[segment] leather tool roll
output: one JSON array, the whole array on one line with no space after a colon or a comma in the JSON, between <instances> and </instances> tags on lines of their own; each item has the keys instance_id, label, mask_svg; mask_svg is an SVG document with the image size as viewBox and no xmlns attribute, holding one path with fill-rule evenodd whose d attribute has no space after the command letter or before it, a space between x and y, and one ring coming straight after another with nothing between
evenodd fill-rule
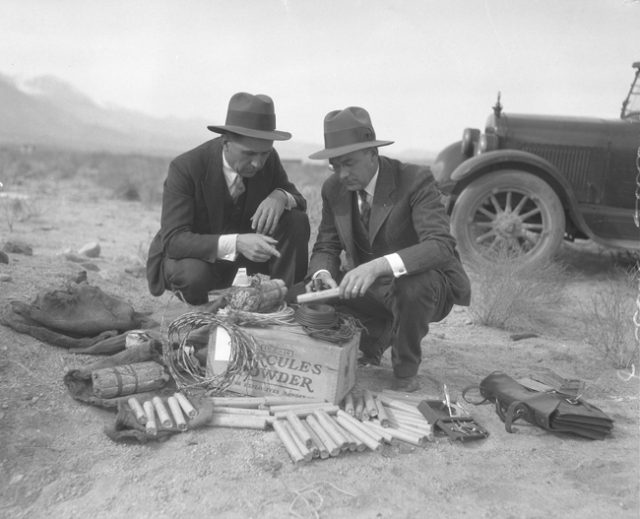
<instances>
[{"instance_id":1,"label":"leather tool roll","mask_svg":"<svg viewBox=\"0 0 640 519\"><path fill-rule=\"evenodd\" d=\"M545 392L535 391L528 389L506 374L499 372L494 372L483 380L480 384L480 393L486 399L495 403L497 413L503 421L508 432L513 432L511 426L514 421L521 419L550 431L561 433L570 433L592 439L603 439L612 431L614 421L598 408L579 398L575 399L568 395L553 391Z\"/></svg>"}]
</instances>

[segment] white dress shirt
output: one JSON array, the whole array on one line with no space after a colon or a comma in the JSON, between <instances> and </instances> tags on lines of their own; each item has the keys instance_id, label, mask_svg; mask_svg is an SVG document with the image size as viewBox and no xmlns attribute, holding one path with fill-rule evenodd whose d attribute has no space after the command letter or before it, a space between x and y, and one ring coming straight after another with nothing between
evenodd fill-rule
<instances>
[{"instance_id":1,"label":"white dress shirt","mask_svg":"<svg viewBox=\"0 0 640 519\"><path fill-rule=\"evenodd\" d=\"M219 237L217 253L217 259L221 259L230 261L234 261L237 256L236 244L238 233L232 234L224 234ZM230 191L233 184L240 175L229 165L223 151L222 156L222 160L223 172L227 186ZM289 193L286 190L278 188L277 190L281 191L286 194L287 200L285 206L285 210L289 210L295 208L297 204L294 197Z\"/></svg>"}]
</instances>

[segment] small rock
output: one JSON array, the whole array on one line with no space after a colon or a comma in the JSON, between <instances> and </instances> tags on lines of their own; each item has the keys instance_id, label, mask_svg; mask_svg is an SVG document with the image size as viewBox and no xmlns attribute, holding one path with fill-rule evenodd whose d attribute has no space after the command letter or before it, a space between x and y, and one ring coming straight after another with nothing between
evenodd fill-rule
<instances>
[{"instance_id":1,"label":"small rock","mask_svg":"<svg viewBox=\"0 0 640 519\"><path fill-rule=\"evenodd\" d=\"M0 263L8 264L9 262L9 258L7 254L3 251L0 251Z\"/></svg>"},{"instance_id":2,"label":"small rock","mask_svg":"<svg viewBox=\"0 0 640 519\"><path fill-rule=\"evenodd\" d=\"M3 245L3 251L8 253L25 254L23 255L33 256L33 250L31 246L23 242L17 241L14 242L8 241Z\"/></svg>"},{"instance_id":3,"label":"small rock","mask_svg":"<svg viewBox=\"0 0 640 519\"><path fill-rule=\"evenodd\" d=\"M0 274L0 282L10 282L12 279L10 275L6 274Z\"/></svg>"},{"instance_id":4,"label":"small rock","mask_svg":"<svg viewBox=\"0 0 640 519\"><path fill-rule=\"evenodd\" d=\"M99 256L101 251L100 243L96 242L90 242L81 247L78 252L81 255L88 257L95 258Z\"/></svg>"}]
</instances>

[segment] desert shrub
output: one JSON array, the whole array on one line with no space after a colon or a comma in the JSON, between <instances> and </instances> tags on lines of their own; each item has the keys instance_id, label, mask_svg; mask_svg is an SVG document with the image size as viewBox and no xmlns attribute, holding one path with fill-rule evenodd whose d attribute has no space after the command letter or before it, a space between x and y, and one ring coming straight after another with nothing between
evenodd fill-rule
<instances>
[{"instance_id":1,"label":"desert shrub","mask_svg":"<svg viewBox=\"0 0 640 519\"><path fill-rule=\"evenodd\" d=\"M95 180L97 184L106 187L112 191L114 197L119 199L140 201L147 206L157 205L162 199L162 185L168 169L169 159L160 157L132 154L117 154L103 153L94 155L92 167L95 171Z\"/></svg>"},{"instance_id":2,"label":"desert shrub","mask_svg":"<svg viewBox=\"0 0 640 519\"><path fill-rule=\"evenodd\" d=\"M633 365L637 366L640 359L640 344L636 335L636 327L634 320L638 321L640 308L640 276L637 267L632 270L618 268L608 275L608 279L598 291L592 294L589 300L580 303L586 338L587 342L601 352L604 358L617 368L629 368Z\"/></svg>"},{"instance_id":3,"label":"desert shrub","mask_svg":"<svg viewBox=\"0 0 640 519\"><path fill-rule=\"evenodd\" d=\"M494 262L487 264L466 266L472 282L472 298L469 310L473 321L478 324L514 331L529 331L534 332L547 329L552 325L559 306L563 300L563 289L566 279L565 270L562 264L550 261L532 270L524 269L505 255L496 258Z\"/></svg>"},{"instance_id":4,"label":"desert shrub","mask_svg":"<svg viewBox=\"0 0 640 519\"><path fill-rule=\"evenodd\" d=\"M13 232L13 229L16 222L24 222L42 215L44 211L41 201L37 198L31 198L27 196L21 196L14 194L0 193L0 219L8 228L9 232Z\"/></svg>"}]
</instances>

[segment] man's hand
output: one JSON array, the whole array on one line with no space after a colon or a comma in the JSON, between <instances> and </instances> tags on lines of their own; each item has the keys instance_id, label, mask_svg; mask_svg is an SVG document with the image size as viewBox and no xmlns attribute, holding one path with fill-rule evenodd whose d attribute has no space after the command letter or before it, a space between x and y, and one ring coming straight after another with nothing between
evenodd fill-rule
<instances>
[{"instance_id":1,"label":"man's hand","mask_svg":"<svg viewBox=\"0 0 640 519\"><path fill-rule=\"evenodd\" d=\"M274 233L281 216L286 207L287 197L285 193L280 189L276 189L267 196L260 204L251 218L251 226L257 233L270 235Z\"/></svg>"},{"instance_id":2,"label":"man's hand","mask_svg":"<svg viewBox=\"0 0 640 519\"><path fill-rule=\"evenodd\" d=\"M305 285L306 292L312 292L319 291L331 288L334 288L338 286L336 282L328 271L322 271L316 275L315 278Z\"/></svg>"},{"instance_id":3,"label":"man's hand","mask_svg":"<svg viewBox=\"0 0 640 519\"><path fill-rule=\"evenodd\" d=\"M376 279L381 276L393 273L388 261L383 257L381 257L358 266L346 273L339 286L340 298L347 299L359 297L363 296Z\"/></svg>"},{"instance_id":4,"label":"man's hand","mask_svg":"<svg viewBox=\"0 0 640 519\"><path fill-rule=\"evenodd\" d=\"M255 262L266 262L273 256L280 258L280 253L275 247L277 240L269 236L262 234L247 233L249 234L238 234L236 242L236 251L244 256L248 259Z\"/></svg>"}]
</instances>

